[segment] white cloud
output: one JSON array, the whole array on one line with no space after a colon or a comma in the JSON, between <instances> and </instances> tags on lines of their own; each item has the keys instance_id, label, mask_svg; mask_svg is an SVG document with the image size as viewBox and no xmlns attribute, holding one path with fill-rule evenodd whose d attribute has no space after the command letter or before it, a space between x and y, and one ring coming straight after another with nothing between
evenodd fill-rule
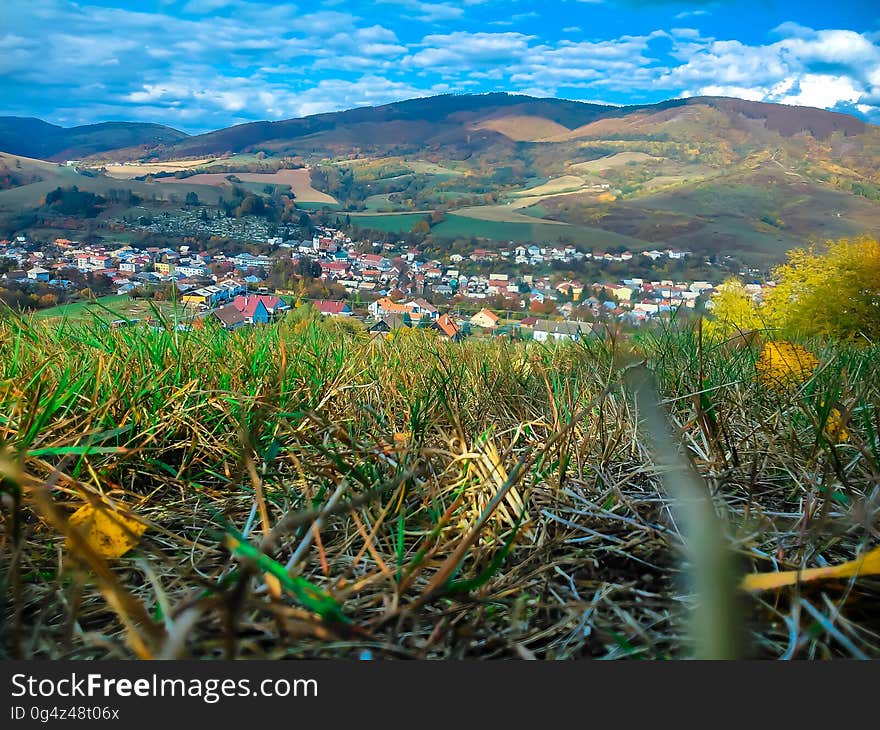
<instances>
[{"instance_id":1,"label":"white cloud","mask_svg":"<svg viewBox=\"0 0 880 730\"><path fill-rule=\"evenodd\" d=\"M814 29L792 22L775 27L768 42L751 44L732 38L705 37L697 27L672 27L638 35L597 39L594 26L570 25L540 36L525 0L514 5L498 0L386 0L369 13L346 12L353 4L301 3L298 11L290 3L249 0L178 0L155 3L158 12L142 12L87 4L97 0L0 0L6 13L0 32L0 96L6 113L44 116L54 121L138 118L198 129L263 118L275 119L450 90L473 91L503 90L631 102L670 96L710 94L859 111L880 121L880 33L860 33L846 29ZM490 23L514 23L523 31L490 32ZM571 23L581 17L572 3Z\"/></svg>"},{"instance_id":2,"label":"white cloud","mask_svg":"<svg viewBox=\"0 0 880 730\"><path fill-rule=\"evenodd\" d=\"M708 10L702 9L696 9L698 10L682 11L675 15L675 19L683 19L691 17L705 16L710 14Z\"/></svg>"},{"instance_id":3,"label":"white cloud","mask_svg":"<svg viewBox=\"0 0 880 730\"><path fill-rule=\"evenodd\" d=\"M782 39L764 46L751 46L740 42L697 38L687 46L684 63L664 71L657 80L658 87L671 89L682 88L686 95L716 95L735 96L746 99L825 108L859 104L861 112L880 116L880 108L874 102L880 80L880 47L865 35L849 30L815 30L793 23L786 23L773 30Z\"/></svg>"}]
</instances>

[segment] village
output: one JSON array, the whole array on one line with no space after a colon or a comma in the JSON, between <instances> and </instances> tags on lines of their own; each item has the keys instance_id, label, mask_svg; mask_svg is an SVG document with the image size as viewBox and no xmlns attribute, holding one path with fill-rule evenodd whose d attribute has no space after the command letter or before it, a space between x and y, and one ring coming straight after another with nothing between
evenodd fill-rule
<instances>
[{"instance_id":1,"label":"village","mask_svg":"<svg viewBox=\"0 0 880 730\"><path fill-rule=\"evenodd\" d=\"M644 257L652 262L687 259L692 253L672 248L635 252L586 251L571 245L512 245L495 249L476 248L467 256L456 252L442 259L429 258L415 245L357 241L336 228L317 227L311 240L265 239L266 253L209 253L188 245L137 247L125 244L83 244L62 237L47 245L35 245L24 236L0 241L0 262L5 270L0 281L65 291L77 285L72 279L85 276L106 293L136 297L162 287L187 308L194 321L212 318L228 330L270 323L306 303L322 316L358 319L371 333L388 332L401 328L430 327L446 338L457 340L470 334L523 336L541 340L577 339L602 329L604 323L615 322L636 327L681 309L688 312L704 305L720 282L703 280L687 281L628 276L612 281L580 281L554 273L554 264L572 264L589 260L629 265ZM300 287L281 286L273 273L280 266L299 272ZM321 281L330 297L309 297L301 280ZM744 289L758 301L768 283L748 282Z\"/></svg>"}]
</instances>

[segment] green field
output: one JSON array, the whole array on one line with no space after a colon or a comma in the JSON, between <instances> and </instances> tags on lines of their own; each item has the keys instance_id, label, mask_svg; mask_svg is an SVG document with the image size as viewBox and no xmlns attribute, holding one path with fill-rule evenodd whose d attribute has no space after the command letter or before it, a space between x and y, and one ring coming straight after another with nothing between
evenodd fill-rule
<instances>
[{"instance_id":1,"label":"green field","mask_svg":"<svg viewBox=\"0 0 880 730\"><path fill-rule=\"evenodd\" d=\"M325 209L333 210L337 210L342 206L338 203L304 202L296 199L295 204L297 209L308 211L317 211Z\"/></svg>"},{"instance_id":2,"label":"green field","mask_svg":"<svg viewBox=\"0 0 880 730\"><path fill-rule=\"evenodd\" d=\"M403 213L399 214L354 214L350 215L352 224L362 228L372 229L385 232L400 233L404 233L410 231L415 224L420 220L424 220L426 213Z\"/></svg>"},{"instance_id":3,"label":"green field","mask_svg":"<svg viewBox=\"0 0 880 730\"><path fill-rule=\"evenodd\" d=\"M451 214L443 221L431 230L435 235L445 237L471 237L486 238L496 241L532 242L537 241L555 242L561 240L566 240L576 243L600 247L606 247L618 245L637 250L648 247L645 241L601 229L575 225L563 226L538 222L534 224L487 221Z\"/></svg>"},{"instance_id":4,"label":"green field","mask_svg":"<svg viewBox=\"0 0 880 730\"><path fill-rule=\"evenodd\" d=\"M78 301L38 311L34 316L38 319L46 320L61 319L71 321L101 321L108 322L114 319L143 319L161 316L183 320L191 318L193 310L180 305L176 306L168 302L155 302L145 299L133 299L126 295L112 295L98 298L93 301Z\"/></svg>"},{"instance_id":5,"label":"green field","mask_svg":"<svg viewBox=\"0 0 880 730\"><path fill-rule=\"evenodd\" d=\"M640 239L597 228L573 225L563 226L537 221L533 224L483 220L449 213L443 221L432 228L432 235L444 238L472 237L483 238L498 242L514 241L519 242L541 241L554 242L561 240L600 247L620 245L636 250L647 248L650 244ZM408 233L418 221L424 219L425 213L401 213L397 214L351 215L352 224L362 228L397 233Z\"/></svg>"}]
</instances>

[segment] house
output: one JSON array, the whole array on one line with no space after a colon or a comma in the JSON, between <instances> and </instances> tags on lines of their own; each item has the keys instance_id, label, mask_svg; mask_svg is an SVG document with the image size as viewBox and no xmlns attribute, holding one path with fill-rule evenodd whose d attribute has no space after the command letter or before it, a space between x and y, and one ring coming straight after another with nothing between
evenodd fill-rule
<instances>
[{"instance_id":1,"label":"house","mask_svg":"<svg viewBox=\"0 0 880 730\"><path fill-rule=\"evenodd\" d=\"M278 297L273 295L262 295L246 294L237 296L232 300L232 305L245 314L252 324L265 324L276 317L279 313L291 308Z\"/></svg>"},{"instance_id":2,"label":"house","mask_svg":"<svg viewBox=\"0 0 880 730\"><path fill-rule=\"evenodd\" d=\"M352 313L350 307L346 302L342 301L319 300L313 303L315 307L322 315L329 316L350 316Z\"/></svg>"},{"instance_id":3,"label":"house","mask_svg":"<svg viewBox=\"0 0 880 730\"><path fill-rule=\"evenodd\" d=\"M574 281L564 281L557 284L555 288L558 292L569 297L574 301L578 301L583 291L584 287L580 282Z\"/></svg>"},{"instance_id":4,"label":"house","mask_svg":"<svg viewBox=\"0 0 880 730\"><path fill-rule=\"evenodd\" d=\"M408 311L406 305L392 301L389 297L383 297L371 303L368 307L369 312L374 318L379 319L383 318L386 314L402 314Z\"/></svg>"},{"instance_id":5,"label":"house","mask_svg":"<svg viewBox=\"0 0 880 730\"><path fill-rule=\"evenodd\" d=\"M249 324L268 324L270 320L269 311L258 296L247 295L236 297L230 305L241 313Z\"/></svg>"},{"instance_id":6,"label":"house","mask_svg":"<svg viewBox=\"0 0 880 730\"><path fill-rule=\"evenodd\" d=\"M460 329L448 314L443 314L434 321L432 326L440 332L442 338L448 339L454 341L458 341L463 338Z\"/></svg>"},{"instance_id":7,"label":"house","mask_svg":"<svg viewBox=\"0 0 880 730\"><path fill-rule=\"evenodd\" d=\"M36 266L27 271L27 278L34 281L48 282L50 279L50 271L38 266Z\"/></svg>"},{"instance_id":8,"label":"house","mask_svg":"<svg viewBox=\"0 0 880 730\"><path fill-rule=\"evenodd\" d=\"M228 330L233 330L247 325L248 323L246 315L240 311L231 303L221 308L217 309L212 312L212 316L216 317L224 328Z\"/></svg>"},{"instance_id":9,"label":"house","mask_svg":"<svg viewBox=\"0 0 880 730\"><path fill-rule=\"evenodd\" d=\"M491 329L493 329L498 325L499 317L485 307L470 318L470 323L474 326Z\"/></svg>"},{"instance_id":10,"label":"house","mask_svg":"<svg viewBox=\"0 0 880 730\"><path fill-rule=\"evenodd\" d=\"M554 321L543 319L538 319L534 326L534 338L536 341L559 340L566 340L577 341L594 333L594 329L592 323L565 321Z\"/></svg>"},{"instance_id":11,"label":"house","mask_svg":"<svg viewBox=\"0 0 880 730\"><path fill-rule=\"evenodd\" d=\"M435 321L439 316L439 311L432 305L423 298L418 298L405 304L410 315L415 319L426 316Z\"/></svg>"},{"instance_id":12,"label":"house","mask_svg":"<svg viewBox=\"0 0 880 730\"><path fill-rule=\"evenodd\" d=\"M385 316L369 327L367 331L371 333L384 333L403 328L408 328L412 327L412 323L411 319L407 313L392 313Z\"/></svg>"}]
</instances>

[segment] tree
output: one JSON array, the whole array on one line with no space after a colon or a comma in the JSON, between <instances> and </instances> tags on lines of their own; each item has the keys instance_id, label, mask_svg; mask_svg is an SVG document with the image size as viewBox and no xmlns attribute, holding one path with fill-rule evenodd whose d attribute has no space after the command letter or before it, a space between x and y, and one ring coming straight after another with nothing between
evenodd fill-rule
<instances>
[{"instance_id":1,"label":"tree","mask_svg":"<svg viewBox=\"0 0 880 730\"><path fill-rule=\"evenodd\" d=\"M199 199L197 193L193 191L186 192L185 200L185 204L191 206L199 206Z\"/></svg>"},{"instance_id":2,"label":"tree","mask_svg":"<svg viewBox=\"0 0 880 730\"><path fill-rule=\"evenodd\" d=\"M791 251L788 255L788 262L773 271L778 285L767 296L764 310L768 319L776 326L798 334L850 339L863 337L874 342L880 341L880 241L864 236L854 240L844 239L827 243L827 252L819 252L813 247Z\"/></svg>"},{"instance_id":3,"label":"tree","mask_svg":"<svg viewBox=\"0 0 880 730\"><path fill-rule=\"evenodd\" d=\"M742 283L738 279L730 278L720 285L711 300L710 311L713 317L705 323L704 332L713 339L726 339L735 335L757 329L763 329L765 325L755 301L746 291Z\"/></svg>"}]
</instances>

